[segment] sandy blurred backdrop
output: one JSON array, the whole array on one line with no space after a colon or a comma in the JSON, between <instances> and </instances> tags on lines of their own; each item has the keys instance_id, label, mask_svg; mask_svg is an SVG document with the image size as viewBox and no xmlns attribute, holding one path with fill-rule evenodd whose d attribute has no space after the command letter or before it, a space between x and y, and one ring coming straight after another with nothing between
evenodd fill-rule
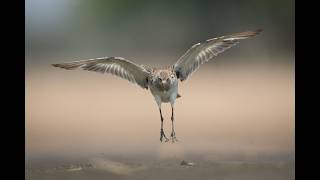
<instances>
[{"instance_id":1,"label":"sandy blurred backdrop","mask_svg":"<svg viewBox=\"0 0 320 180\"><path fill-rule=\"evenodd\" d=\"M52 156L68 156L103 153L128 155L149 154L161 158L173 156L184 156L189 153L198 154L231 153L245 156L272 155L286 155L294 157L294 17L294 1L201 1L191 1L187 3L163 1L151 3L147 1L96 1L28 0L26 6L26 158ZM158 66L173 64L186 50L194 44L213 37L260 27L265 31L254 39L246 40L200 68L190 79L180 84L179 91L183 98L176 100L175 113L177 138L181 141L176 145L159 143L160 129L160 118L156 104L150 92L114 76L82 71L68 71L52 67L52 63L105 56L120 56L142 64ZM171 112L169 104L164 104L163 108L165 133L169 136L171 127L170 116Z\"/></svg>"},{"instance_id":2,"label":"sandy blurred backdrop","mask_svg":"<svg viewBox=\"0 0 320 180\"><path fill-rule=\"evenodd\" d=\"M150 92L116 77L83 71L68 71L47 66L27 73L26 102L26 155L38 155L44 153L65 153L69 154L86 153L118 152L125 154L160 153L162 147L171 145L162 145L159 141L160 118L157 106ZM294 149L294 78L293 67L278 65L276 67L260 66L249 67L245 66L208 67L204 66L189 79L180 86L181 99L176 102L176 132L180 141L181 151L195 151L199 152L222 151L253 153L292 153ZM169 104L165 104L163 109L165 120L165 131L170 134L171 126L170 118L171 110Z\"/></svg>"}]
</instances>

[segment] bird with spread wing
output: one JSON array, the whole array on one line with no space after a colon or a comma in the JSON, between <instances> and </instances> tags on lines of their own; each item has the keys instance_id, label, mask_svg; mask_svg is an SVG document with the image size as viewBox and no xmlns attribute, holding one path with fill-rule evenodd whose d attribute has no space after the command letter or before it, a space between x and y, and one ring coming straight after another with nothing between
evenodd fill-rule
<instances>
[{"instance_id":1,"label":"bird with spread wing","mask_svg":"<svg viewBox=\"0 0 320 180\"><path fill-rule=\"evenodd\" d=\"M161 103L170 103L172 111L171 117L172 129L170 137L171 141L174 142L178 141L175 134L174 123L174 108L175 100L181 96L178 92L178 82L179 78L181 82L185 80L203 64L214 58L214 57L239 43L239 41L259 34L262 31L260 29L253 31L248 31L209 39L202 43L198 43L192 46L185 54L181 56L175 64L171 66L160 68L149 67L144 65L140 65L126 59L119 57L104 57L100 58L76 61L60 63L51 65L69 70L79 69L98 72L103 74L108 73L120 77L140 86L141 87L150 90L158 106L161 120L160 137L160 141L168 142L169 138L165 134L163 130L163 118L161 110Z\"/></svg>"}]
</instances>

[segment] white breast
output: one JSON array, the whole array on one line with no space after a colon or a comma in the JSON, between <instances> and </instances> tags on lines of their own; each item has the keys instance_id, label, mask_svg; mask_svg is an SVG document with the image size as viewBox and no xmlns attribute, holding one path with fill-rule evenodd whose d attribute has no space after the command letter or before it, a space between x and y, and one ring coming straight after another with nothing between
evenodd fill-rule
<instances>
[{"instance_id":1,"label":"white breast","mask_svg":"<svg viewBox=\"0 0 320 180\"><path fill-rule=\"evenodd\" d=\"M171 86L170 87L168 91L161 91L155 87L150 87L150 90L153 95L157 101L162 100L160 101L165 103L169 102L174 103L175 100L177 96L178 92L178 81ZM157 102L158 104L161 102Z\"/></svg>"}]
</instances>

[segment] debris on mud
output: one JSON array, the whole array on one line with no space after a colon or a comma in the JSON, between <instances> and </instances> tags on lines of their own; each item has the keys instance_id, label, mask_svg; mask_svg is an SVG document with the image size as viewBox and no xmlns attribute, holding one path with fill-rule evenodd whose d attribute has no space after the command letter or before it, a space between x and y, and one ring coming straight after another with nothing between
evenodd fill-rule
<instances>
[{"instance_id":1,"label":"debris on mud","mask_svg":"<svg viewBox=\"0 0 320 180\"><path fill-rule=\"evenodd\" d=\"M194 166L194 163L193 162L189 162L184 160L179 164L182 166Z\"/></svg>"}]
</instances>

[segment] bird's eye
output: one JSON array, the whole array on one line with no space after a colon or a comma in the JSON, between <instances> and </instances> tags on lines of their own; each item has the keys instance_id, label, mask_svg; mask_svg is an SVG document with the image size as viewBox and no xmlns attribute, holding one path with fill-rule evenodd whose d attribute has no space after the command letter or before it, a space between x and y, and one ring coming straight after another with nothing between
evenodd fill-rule
<instances>
[{"instance_id":1,"label":"bird's eye","mask_svg":"<svg viewBox=\"0 0 320 180\"><path fill-rule=\"evenodd\" d=\"M159 76L158 80L161 81L161 78Z\"/></svg>"}]
</instances>

